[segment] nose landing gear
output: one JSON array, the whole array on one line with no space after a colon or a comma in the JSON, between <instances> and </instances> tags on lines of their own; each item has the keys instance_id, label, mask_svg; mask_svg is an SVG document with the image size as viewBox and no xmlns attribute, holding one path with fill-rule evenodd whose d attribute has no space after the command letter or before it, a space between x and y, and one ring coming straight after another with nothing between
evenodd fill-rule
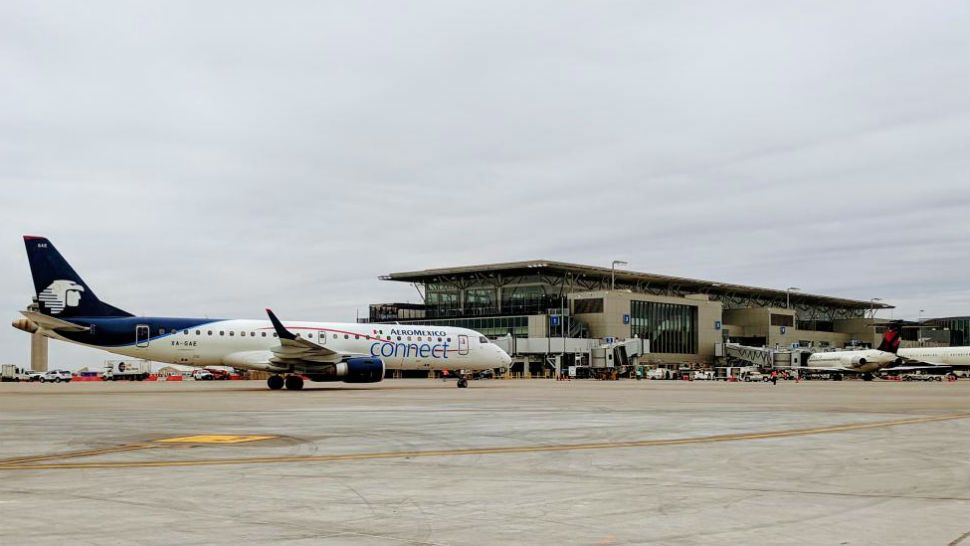
<instances>
[{"instance_id":1,"label":"nose landing gear","mask_svg":"<svg viewBox=\"0 0 970 546\"><path fill-rule=\"evenodd\" d=\"M460 388L467 388L468 384L468 382L466 378L462 377L458 379L457 383L457 387Z\"/></svg>"}]
</instances>

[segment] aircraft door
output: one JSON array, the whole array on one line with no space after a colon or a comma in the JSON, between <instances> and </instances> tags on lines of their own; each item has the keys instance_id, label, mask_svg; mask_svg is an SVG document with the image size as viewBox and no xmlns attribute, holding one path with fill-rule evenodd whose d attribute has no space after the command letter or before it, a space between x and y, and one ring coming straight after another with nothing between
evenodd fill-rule
<instances>
[{"instance_id":1,"label":"aircraft door","mask_svg":"<svg viewBox=\"0 0 970 546\"><path fill-rule=\"evenodd\" d=\"M149 325L139 324L141 325L136 325L135 337L136 339L136 347L148 347L150 338L150 329Z\"/></svg>"},{"instance_id":2,"label":"aircraft door","mask_svg":"<svg viewBox=\"0 0 970 546\"><path fill-rule=\"evenodd\" d=\"M469 339L467 335L458 335L458 355L468 355L469 351Z\"/></svg>"}]
</instances>

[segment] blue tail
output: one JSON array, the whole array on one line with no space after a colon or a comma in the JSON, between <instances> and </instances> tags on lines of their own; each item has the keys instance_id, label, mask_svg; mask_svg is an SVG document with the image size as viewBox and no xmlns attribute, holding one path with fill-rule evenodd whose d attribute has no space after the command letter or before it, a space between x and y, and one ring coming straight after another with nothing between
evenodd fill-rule
<instances>
[{"instance_id":1,"label":"blue tail","mask_svg":"<svg viewBox=\"0 0 970 546\"><path fill-rule=\"evenodd\" d=\"M93 292L68 263L49 240L43 237L24 236L25 243L39 308L42 313L63 318L78 317L128 317L133 315L99 300Z\"/></svg>"}]
</instances>

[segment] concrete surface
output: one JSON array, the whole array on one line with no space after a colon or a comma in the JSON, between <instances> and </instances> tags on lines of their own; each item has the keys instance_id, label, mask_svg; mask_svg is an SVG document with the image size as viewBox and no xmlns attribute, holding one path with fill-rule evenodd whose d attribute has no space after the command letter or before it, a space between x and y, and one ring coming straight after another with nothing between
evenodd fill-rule
<instances>
[{"instance_id":1,"label":"concrete surface","mask_svg":"<svg viewBox=\"0 0 970 546\"><path fill-rule=\"evenodd\" d=\"M374 386L327 386L299 392L270 392L259 382L0 384L0 544L226 544L284 542L290 544L593 544L940 544L970 544L970 383L811 382L770 384L651 382L474 381L468 390L433 380L393 380Z\"/></svg>"}]
</instances>

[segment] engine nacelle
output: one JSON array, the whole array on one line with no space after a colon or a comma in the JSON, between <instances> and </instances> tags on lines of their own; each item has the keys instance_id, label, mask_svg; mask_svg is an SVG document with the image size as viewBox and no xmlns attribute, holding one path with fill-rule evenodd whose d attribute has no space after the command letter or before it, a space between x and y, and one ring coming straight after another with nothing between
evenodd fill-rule
<instances>
[{"instance_id":1,"label":"engine nacelle","mask_svg":"<svg viewBox=\"0 0 970 546\"><path fill-rule=\"evenodd\" d=\"M862 366L866 364L867 362L866 358L862 356L853 356L851 359L851 364L854 366Z\"/></svg>"},{"instance_id":2,"label":"engine nacelle","mask_svg":"<svg viewBox=\"0 0 970 546\"><path fill-rule=\"evenodd\" d=\"M368 357L357 357L348 359L319 372L304 374L313 382L327 382L342 381L348 383L373 383L382 381L385 373L385 367L383 362L380 358Z\"/></svg>"}]
</instances>

